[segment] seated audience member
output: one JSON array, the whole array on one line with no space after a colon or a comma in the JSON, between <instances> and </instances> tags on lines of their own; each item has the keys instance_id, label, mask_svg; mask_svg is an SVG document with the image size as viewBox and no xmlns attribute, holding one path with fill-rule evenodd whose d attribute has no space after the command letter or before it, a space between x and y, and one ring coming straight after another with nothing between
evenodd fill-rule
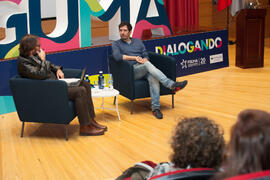
<instances>
[{"instance_id":1,"label":"seated audience member","mask_svg":"<svg viewBox=\"0 0 270 180\"><path fill-rule=\"evenodd\" d=\"M176 82L166 77L166 75L158 69L149 61L149 57L145 47L142 41L138 39L131 38L132 28L131 24L128 22L123 22L119 24L119 32L121 39L113 42L112 45L113 56L116 61L126 61L134 67L134 79L136 80L144 78L148 80L150 90L150 94L152 101L152 111L154 116L158 119L162 119L163 115L160 110L160 83L166 87L176 92L180 90L184 89L188 82L187 80L180 82Z\"/></svg>"},{"instance_id":2,"label":"seated audience member","mask_svg":"<svg viewBox=\"0 0 270 180\"><path fill-rule=\"evenodd\" d=\"M64 74L62 71L62 67L53 64L46 60L46 55L44 51L40 47L40 42L38 37L33 35L28 34L21 38L19 52L20 50L20 55L18 58L18 73L23 77L27 78L44 80L45 79L57 79L64 78ZM103 135L107 128L107 127L99 124L94 120L95 114L92 99L90 85L86 82L82 81L79 86L68 87L68 93L69 99L74 101L80 125L80 135L88 136L92 136Z\"/></svg>"},{"instance_id":3,"label":"seated audience member","mask_svg":"<svg viewBox=\"0 0 270 180\"><path fill-rule=\"evenodd\" d=\"M260 171L266 170L270 170L270 114L264 111L258 110L245 110L240 112L238 116L237 121L231 130L231 138L227 148L227 157L222 166L223 170L214 177L214 179L223 179L234 176Z\"/></svg>"},{"instance_id":4,"label":"seated audience member","mask_svg":"<svg viewBox=\"0 0 270 180\"><path fill-rule=\"evenodd\" d=\"M219 169L222 159L223 150L225 145L223 136L223 132L220 130L219 126L212 121L205 117L196 117L194 118L185 118L177 124L172 140L171 147L173 152L170 158L172 162L164 162L157 165L150 161L144 161L136 164L132 167L126 170L122 175L117 178L117 180L123 180L129 178L138 180L149 179L154 176L174 171L183 169L196 168L210 168Z\"/></svg>"},{"instance_id":5,"label":"seated audience member","mask_svg":"<svg viewBox=\"0 0 270 180\"><path fill-rule=\"evenodd\" d=\"M205 117L197 117L193 118L185 118L181 121L180 121L176 127L175 132L172 138L171 149L172 147L173 152L170 158L172 162L162 163L158 164L150 174L149 178L157 175L177 170L191 168L211 168L218 169L221 163L223 151L225 144L223 136L223 132L220 130L219 126L212 121Z\"/></svg>"}]
</instances>

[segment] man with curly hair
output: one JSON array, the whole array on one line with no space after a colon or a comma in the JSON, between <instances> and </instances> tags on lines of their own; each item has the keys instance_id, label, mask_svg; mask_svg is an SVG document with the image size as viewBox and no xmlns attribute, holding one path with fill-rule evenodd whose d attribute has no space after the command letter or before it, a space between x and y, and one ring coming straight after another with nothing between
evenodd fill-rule
<instances>
[{"instance_id":1,"label":"man with curly hair","mask_svg":"<svg viewBox=\"0 0 270 180\"><path fill-rule=\"evenodd\" d=\"M181 121L177 125L173 136L171 145L173 152L171 156L171 162L167 162L158 164L150 174L148 178L161 174L173 171L182 169L195 168L211 168L218 169L221 163L223 151L225 144L223 136L223 133L217 124L205 117L197 117L193 118L185 118Z\"/></svg>"}]
</instances>

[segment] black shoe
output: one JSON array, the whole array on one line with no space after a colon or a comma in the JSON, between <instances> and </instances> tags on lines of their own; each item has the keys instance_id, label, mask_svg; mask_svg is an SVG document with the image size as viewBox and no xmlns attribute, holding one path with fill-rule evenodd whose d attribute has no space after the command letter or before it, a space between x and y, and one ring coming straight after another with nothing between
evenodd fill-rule
<instances>
[{"instance_id":1,"label":"black shoe","mask_svg":"<svg viewBox=\"0 0 270 180\"><path fill-rule=\"evenodd\" d=\"M180 82L176 82L172 85L171 89L175 92L179 91L180 90L184 89L188 82L187 80Z\"/></svg>"},{"instance_id":2,"label":"black shoe","mask_svg":"<svg viewBox=\"0 0 270 180\"><path fill-rule=\"evenodd\" d=\"M153 111L153 115L158 119L163 119L163 115L159 109L156 109Z\"/></svg>"}]
</instances>

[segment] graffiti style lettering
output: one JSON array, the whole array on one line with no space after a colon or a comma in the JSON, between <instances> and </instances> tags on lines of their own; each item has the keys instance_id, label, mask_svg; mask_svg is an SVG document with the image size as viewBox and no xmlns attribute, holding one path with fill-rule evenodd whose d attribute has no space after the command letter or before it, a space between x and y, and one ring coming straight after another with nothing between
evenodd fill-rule
<instances>
[{"instance_id":1,"label":"graffiti style lettering","mask_svg":"<svg viewBox=\"0 0 270 180\"><path fill-rule=\"evenodd\" d=\"M155 48L155 52L160 54L167 55L171 55L173 56L181 54L189 53L193 53L197 51L203 51L210 50L216 48L221 48L222 46L222 38L220 37L216 37L215 39L211 38L203 40L198 40L186 42L181 42L177 45L178 44L168 44L167 46L163 45L162 47L160 46L156 46ZM179 48L177 50L176 46L177 47Z\"/></svg>"},{"instance_id":2,"label":"graffiti style lettering","mask_svg":"<svg viewBox=\"0 0 270 180\"><path fill-rule=\"evenodd\" d=\"M103 21L112 21L120 8L120 16L119 21L127 21L132 23L134 27L133 37L140 38L143 30L146 29L162 28L164 35L171 35L171 30L164 6L163 1L159 0L94 0L56 0L56 26L52 33L45 35L41 26L41 7L40 0L0 0L0 12L6 13L4 17L0 16L0 27L4 27L6 30L6 38L0 41L0 59L10 58L18 56L18 47L19 41L26 33L30 33L39 36L41 41L42 47L48 52L58 51L91 46L91 16L97 17ZM156 8L158 15L151 15L152 5ZM118 34L118 26L114 23L113 25L115 29L111 32ZM134 9L138 9L138 11L132 10Z\"/></svg>"}]
</instances>

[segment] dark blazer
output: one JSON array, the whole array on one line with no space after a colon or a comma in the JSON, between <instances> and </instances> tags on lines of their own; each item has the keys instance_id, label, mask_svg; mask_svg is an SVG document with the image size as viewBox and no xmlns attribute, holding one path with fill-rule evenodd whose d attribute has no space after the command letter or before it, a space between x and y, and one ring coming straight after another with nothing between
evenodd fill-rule
<instances>
[{"instance_id":1,"label":"dark blazer","mask_svg":"<svg viewBox=\"0 0 270 180\"><path fill-rule=\"evenodd\" d=\"M37 56L30 56L27 58L20 56L18 58L18 72L20 75L21 76L27 78L44 80L42 79L55 79L56 77L55 75L58 69L62 69L62 67L60 66L55 65L46 60L47 61L43 61Z\"/></svg>"}]
</instances>

